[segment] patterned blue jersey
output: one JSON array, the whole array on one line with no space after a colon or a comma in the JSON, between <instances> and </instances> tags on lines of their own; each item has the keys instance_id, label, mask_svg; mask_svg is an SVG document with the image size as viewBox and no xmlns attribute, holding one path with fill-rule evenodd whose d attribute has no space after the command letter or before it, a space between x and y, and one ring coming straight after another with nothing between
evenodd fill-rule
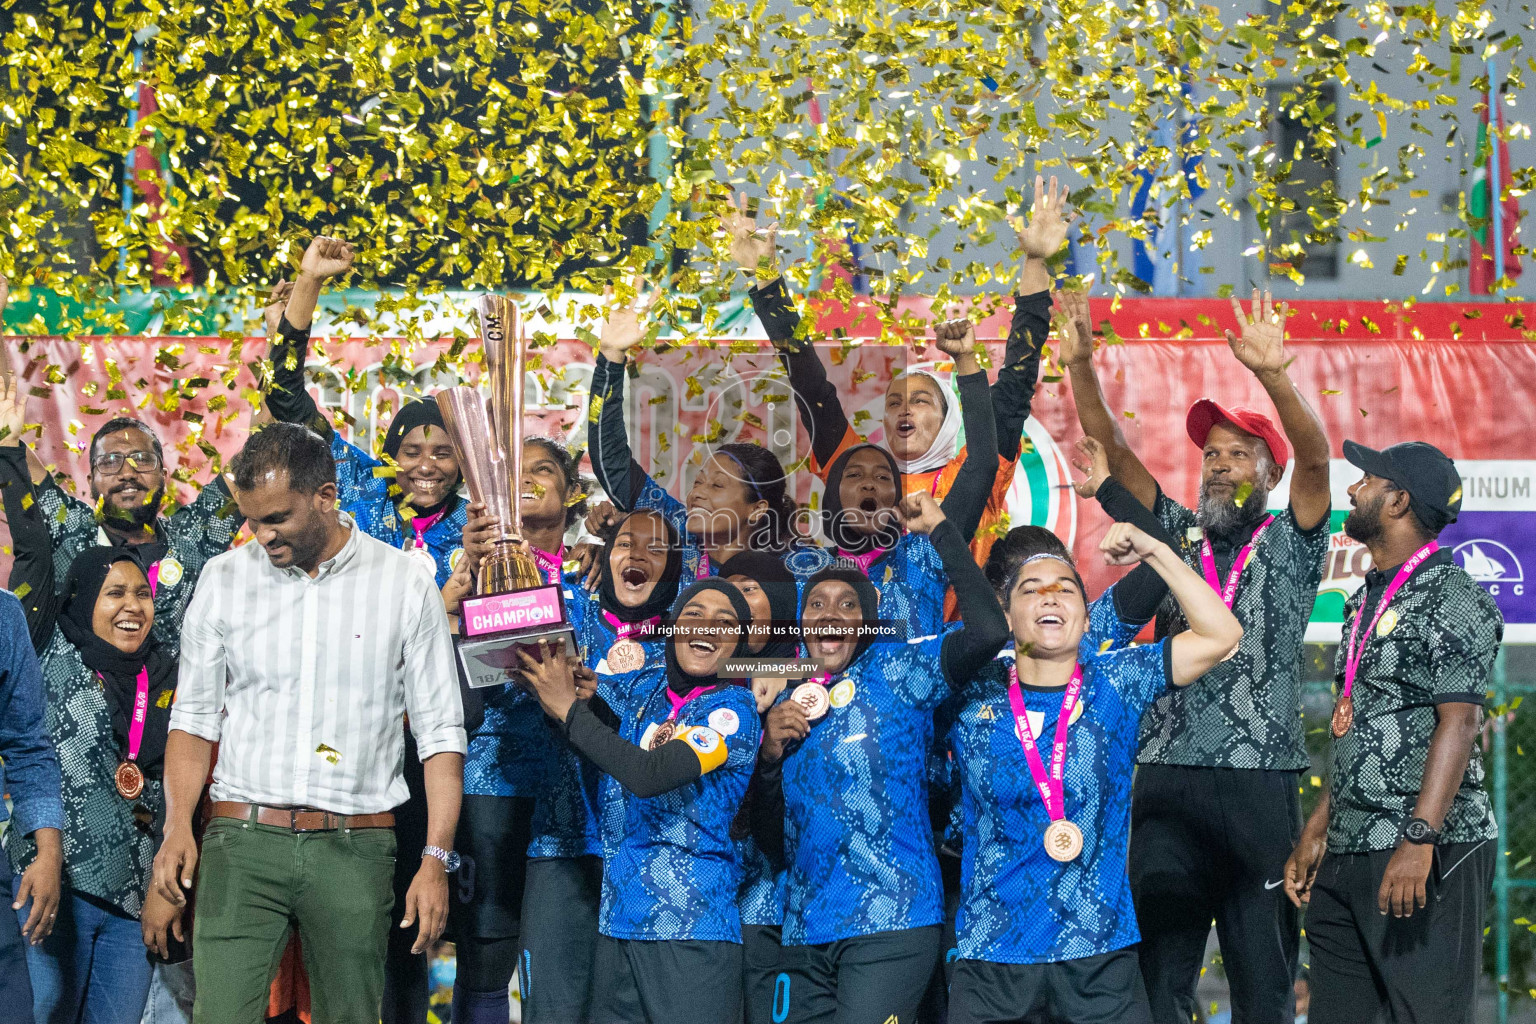
<instances>
[{"instance_id":1,"label":"patterned blue jersey","mask_svg":"<svg viewBox=\"0 0 1536 1024\"><path fill-rule=\"evenodd\" d=\"M938 553L926 535L906 533L889 551L870 565L867 575L880 594L879 618L906 623L906 639L934 636L944 629L944 600L950 582Z\"/></svg>"},{"instance_id":2,"label":"patterned blue jersey","mask_svg":"<svg viewBox=\"0 0 1536 1024\"><path fill-rule=\"evenodd\" d=\"M602 854L599 820L601 771L571 749L562 736L552 732L553 758L545 784L538 790L532 821L532 835L528 856L566 858ZM616 692L627 692L628 681L644 669L623 676L611 672L604 656L616 639L616 632L602 616L598 595L585 591L581 577L573 573L565 576L563 588L565 604L583 663L597 673L599 693L606 699ZM661 641L642 641L647 665L661 665L664 651Z\"/></svg>"},{"instance_id":3,"label":"patterned blue jersey","mask_svg":"<svg viewBox=\"0 0 1536 1024\"><path fill-rule=\"evenodd\" d=\"M684 581L700 578L699 569L706 556L697 538L687 531L687 506L670 494L648 474L644 478L644 484L634 502L634 509L646 509L658 512L673 528L681 539L682 549L682 577ZM832 563L832 556L820 547L806 544L795 544L784 554L784 564L800 583ZM703 577L718 575L719 565L711 560Z\"/></svg>"},{"instance_id":4,"label":"patterned blue jersey","mask_svg":"<svg viewBox=\"0 0 1536 1024\"><path fill-rule=\"evenodd\" d=\"M1166 642L1084 656L1080 717L1070 726L1064 777L1065 813L1083 832L1084 849L1077 859L1064 865L1050 858L1043 847L1043 834L1050 821L1014 727L1008 692L1013 650L1005 650L965 687L963 705L952 736L964 784L965 835L962 868L962 901L956 923L959 958L1014 964L1049 963L1103 954L1131 946L1139 940L1127 869L1131 790L1139 722L1144 711L1168 685ZM1024 687L1022 695L1047 766L1064 690L1038 691Z\"/></svg>"},{"instance_id":5,"label":"patterned blue jersey","mask_svg":"<svg viewBox=\"0 0 1536 1024\"><path fill-rule=\"evenodd\" d=\"M736 854L740 872L740 880L737 892L737 903L742 924L762 926L783 924L788 870L774 871L771 861L749 834L735 841Z\"/></svg>"},{"instance_id":6,"label":"patterned blue jersey","mask_svg":"<svg viewBox=\"0 0 1536 1024\"><path fill-rule=\"evenodd\" d=\"M927 926L944 920L941 887L930 827L925 769L932 736L932 711L949 693L939 662L942 637L932 636L904 642L875 642L831 687L831 708L812 725L810 735L786 755L782 772L786 807L786 851L790 862L783 930L784 945L814 945L878 932Z\"/></svg>"},{"instance_id":7,"label":"patterned blue jersey","mask_svg":"<svg viewBox=\"0 0 1536 1024\"><path fill-rule=\"evenodd\" d=\"M729 828L742 802L756 761L760 732L755 702L749 688L727 684L687 702L676 719L680 733L688 727L703 727L691 734L726 746L725 761L696 780L651 799L622 793L623 823L605 862L599 924L599 933L619 939L741 941L737 896L738 870ZM627 694L614 693L624 706L613 705L621 720L620 736L638 746L650 726L665 722L672 709L666 695L665 668L655 671L643 670Z\"/></svg>"}]
</instances>

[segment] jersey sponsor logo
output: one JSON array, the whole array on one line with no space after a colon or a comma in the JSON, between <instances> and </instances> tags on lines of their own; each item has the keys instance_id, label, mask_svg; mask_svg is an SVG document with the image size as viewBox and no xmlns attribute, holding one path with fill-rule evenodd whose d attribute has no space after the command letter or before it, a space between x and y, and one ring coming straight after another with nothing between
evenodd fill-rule
<instances>
[{"instance_id":1,"label":"jersey sponsor logo","mask_svg":"<svg viewBox=\"0 0 1536 1024\"><path fill-rule=\"evenodd\" d=\"M844 678L829 690L829 702L833 708L842 708L852 701L856 693L855 684L851 678Z\"/></svg>"},{"instance_id":2,"label":"jersey sponsor logo","mask_svg":"<svg viewBox=\"0 0 1536 1024\"><path fill-rule=\"evenodd\" d=\"M159 561L158 583L168 587L175 587L184 578L184 568L178 560L168 554Z\"/></svg>"},{"instance_id":3,"label":"jersey sponsor logo","mask_svg":"<svg viewBox=\"0 0 1536 1024\"><path fill-rule=\"evenodd\" d=\"M709 714L707 721L710 728L724 736L732 736L738 731L740 724L739 717L733 709L721 707L716 709Z\"/></svg>"}]
</instances>

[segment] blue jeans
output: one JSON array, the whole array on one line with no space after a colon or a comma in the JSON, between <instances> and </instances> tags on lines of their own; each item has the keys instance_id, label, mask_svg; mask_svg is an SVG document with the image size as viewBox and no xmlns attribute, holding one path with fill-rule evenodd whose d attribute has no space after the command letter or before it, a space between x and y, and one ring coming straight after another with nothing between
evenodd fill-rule
<instances>
[{"instance_id":1,"label":"blue jeans","mask_svg":"<svg viewBox=\"0 0 1536 1024\"><path fill-rule=\"evenodd\" d=\"M0 1019L9 1024L34 1024L32 1013L33 998L27 965L26 942L20 931L23 919L12 926L8 920L0 920ZM8 857L0 851L0 892L12 893L12 878Z\"/></svg>"},{"instance_id":2,"label":"blue jeans","mask_svg":"<svg viewBox=\"0 0 1536 1024\"><path fill-rule=\"evenodd\" d=\"M146 1004L152 972L139 921L95 900L65 890L53 932L40 946L26 946L26 960L33 990L33 1010L38 1024L139 1024ZM31 902L17 911L18 920L25 922ZM12 880L12 900L19 887L19 878Z\"/></svg>"},{"instance_id":3,"label":"blue jeans","mask_svg":"<svg viewBox=\"0 0 1536 1024\"><path fill-rule=\"evenodd\" d=\"M140 1024L189 1024L192 1020L195 987L192 963L188 961L173 964L155 963L153 971L153 978L146 1007Z\"/></svg>"}]
</instances>

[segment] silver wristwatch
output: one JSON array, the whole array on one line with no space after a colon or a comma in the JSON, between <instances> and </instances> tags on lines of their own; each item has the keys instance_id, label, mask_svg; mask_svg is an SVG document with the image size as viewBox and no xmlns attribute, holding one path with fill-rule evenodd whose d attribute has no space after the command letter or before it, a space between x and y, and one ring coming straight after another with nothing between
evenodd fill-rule
<instances>
[{"instance_id":1,"label":"silver wristwatch","mask_svg":"<svg viewBox=\"0 0 1536 1024\"><path fill-rule=\"evenodd\" d=\"M457 871L461 863L461 858L459 854L453 851L445 850L437 846L427 845L423 851L423 856L429 856L439 860L443 864L446 871L451 874Z\"/></svg>"}]
</instances>

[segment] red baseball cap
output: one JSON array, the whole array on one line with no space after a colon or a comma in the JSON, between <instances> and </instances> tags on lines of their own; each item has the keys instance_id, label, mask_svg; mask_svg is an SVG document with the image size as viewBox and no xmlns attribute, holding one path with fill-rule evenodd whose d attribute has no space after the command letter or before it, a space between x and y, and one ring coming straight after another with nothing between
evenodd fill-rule
<instances>
[{"instance_id":1,"label":"red baseball cap","mask_svg":"<svg viewBox=\"0 0 1536 1024\"><path fill-rule=\"evenodd\" d=\"M1268 417L1260 413L1243 408L1225 409L1211 399L1203 398L1192 405L1187 415L1186 428L1189 436L1196 446L1204 449L1210 429L1216 424L1226 422L1247 433L1264 440L1276 464L1283 468L1289 460L1289 448L1283 435Z\"/></svg>"}]
</instances>

